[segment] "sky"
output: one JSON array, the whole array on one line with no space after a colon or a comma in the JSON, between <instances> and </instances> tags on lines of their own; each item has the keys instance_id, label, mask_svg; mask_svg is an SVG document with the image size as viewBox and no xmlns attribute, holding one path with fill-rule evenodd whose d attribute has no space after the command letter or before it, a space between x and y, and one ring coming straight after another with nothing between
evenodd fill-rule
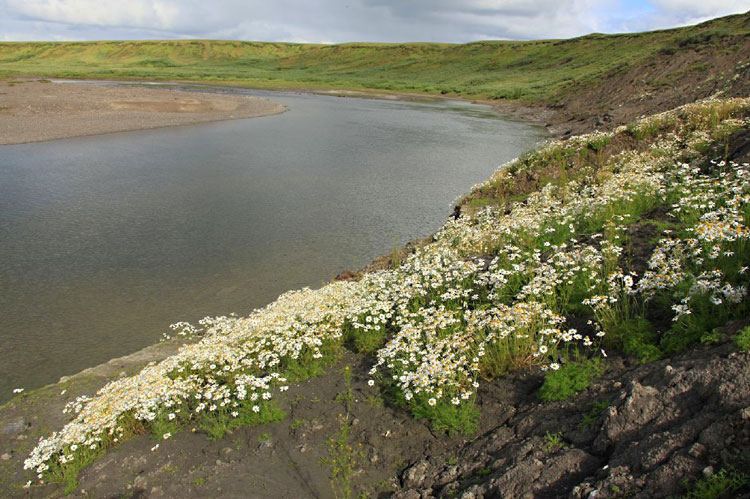
<instances>
[{"instance_id":1,"label":"sky","mask_svg":"<svg viewBox=\"0 0 750 499\"><path fill-rule=\"evenodd\" d=\"M608 33L650 30L693 24L711 18L750 10L750 0L401 0L0 0L0 41L50 40L147 39L183 39L187 38L332 43L355 41L392 42L423 41L462 42L491 39L516 39L565 38L596 32Z\"/></svg>"}]
</instances>

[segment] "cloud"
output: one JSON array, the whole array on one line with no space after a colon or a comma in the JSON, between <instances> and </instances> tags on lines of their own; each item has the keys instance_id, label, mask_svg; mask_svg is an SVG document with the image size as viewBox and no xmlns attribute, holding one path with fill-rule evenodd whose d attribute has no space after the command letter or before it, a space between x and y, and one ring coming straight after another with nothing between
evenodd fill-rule
<instances>
[{"instance_id":1,"label":"cloud","mask_svg":"<svg viewBox=\"0 0 750 499\"><path fill-rule=\"evenodd\" d=\"M750 2L741 0L652 0L652 4L658 9L666 13L688 17L714 17L729 13L744 12L750 8Z\"/></svg>"},{"instance_id":2,"label":"cloud","mask_svg":"<svg viewBox=\"0 0 750 499\"><path fill-rule=\"evenodd\" d=\"M219 28L225 20L226 15L216 15L217 10L207 8L207 2L188 0L131 0L123 1L89 0L7 0L7 9L19 18L29 20L90 27L136 28L176 32L184 31L188 32Z\"/></svg>"},{"instance_id":3,"label":"cloud","mask_svg":"<svg viewBox=\"0 0 750 499\"><path fill-rule=\"evenodd\" d=\"M5 39L225 38L277 41L332 42L359 41L433 41L464 42L485 39L517 39L570 37L588 33L639 30L679 25L750 9L750 0L462 0L212 0L0 0L0 32Z\"/></svg>"}]
</instances>

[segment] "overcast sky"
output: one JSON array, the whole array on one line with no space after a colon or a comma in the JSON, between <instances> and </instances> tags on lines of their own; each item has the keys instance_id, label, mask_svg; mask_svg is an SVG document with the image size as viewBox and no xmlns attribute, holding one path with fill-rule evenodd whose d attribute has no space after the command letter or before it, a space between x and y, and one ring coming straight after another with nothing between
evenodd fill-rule
<instances>
[{"instance_id":1,"label":"overcast sky","mask_svg":"<svg viewBox=\"0 0 750 499\"><path fill-rule=\"evenodd\" d=\"M331 43L353 41L431 41L464 42L486 39L524 39L569 37L594 32L623 32L672 27L694 23L715 17L750 10L750 0L385 0L0 0L0 40L178 39L183 38L198 38Z\"/></svg>"}]
</instances>

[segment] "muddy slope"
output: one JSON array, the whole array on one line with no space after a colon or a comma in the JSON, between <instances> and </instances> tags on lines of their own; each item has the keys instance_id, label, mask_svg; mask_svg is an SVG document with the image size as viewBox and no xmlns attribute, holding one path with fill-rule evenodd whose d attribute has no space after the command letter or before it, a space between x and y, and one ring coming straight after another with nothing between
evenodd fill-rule
<instances>
[{"instance_id":1,"label":"muddy slope","mask_svg":"<svg viewBox=\"0 0 750 499\"><path fill-rule=\"evenodd\" d=\"M644 64L632 67L624 67L600 76L596 83L575 83L557 101L545 107L536 109L537 119L544 119L553 135L568 135L608 129L630 122L639 117L668 110L690 102L711 97L733 97L750 95L750 36L724 36L717 34L696 40L687 39L671 48L661 50ZM534 117L535 110L521 110L521 116ZM745 20L750 25L750 16Z\"/></svg>"}]
</instances>

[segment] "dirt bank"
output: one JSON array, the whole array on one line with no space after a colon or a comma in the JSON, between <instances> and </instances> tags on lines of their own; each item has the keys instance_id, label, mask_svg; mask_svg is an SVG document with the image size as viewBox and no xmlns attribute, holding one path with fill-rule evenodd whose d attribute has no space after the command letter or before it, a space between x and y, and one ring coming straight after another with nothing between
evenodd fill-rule
<instances>
[{"instance_id":1,"label":"dirt bank","mask_svg":"<svg viewBox=\"0 0 750 499\"><path fill-rule=\"evenodd\" d=\"M52 83L45 80L0 81L0 144L13 144L115 132L163 127L232 119L257 117L281 113L286 109L283 105L261 98L248 96L211 94L161 88L127 87L110 87L80 83Z\"/></svg>"},{"instance_id":2,"label":"dirt bank","mask_svg":"<svg viewBox=\"0 0 750 499\"><path fill-rule=\"evenodd\" d=\"M613 358L608 373L585 393L570 401L541 404L533 391L539 386L533 375L508 380L511 390L490 386L483 395L482 403L506 407L506 413L494 421L495 426L470 443L458 446L452 454L428 457L413 464L401 474L402 489L395 495L396 499L424 499L440 497L461 497L466 499L539 497L552 498L679 497L696 476L709 475L729 465L745 469L750 443L750 367L747 353L738 352L731 343L701 349L670 359L638 366Z\"/></svg>"},{"instance_id":3,"label":"dirt bank","mask_svg":"<svg viewBox=\"0 0 750 499\"><path fill-rule=\"evenodd\" d=\"M367 364L349 352L325 375L292 386L280 402L288 417L277 423L236 429L224 438L215 441L200 432L184 431L164 442L143 434L113 449L81 473L80 486L71 497L331 497L330 438L336 438L346 413L351 426L353 489L370 497L422 498L453 497L474 498L505 497L663 497L680 495L687 480L741 461L750 451L750 373L747 353L738 352L733 343L727 342L647 365L638 365L624 359L611 358L605 375L577 397L563 402L542 403L536 394L544 376L536 370L517 373L483 386L479 393L482 416L478 437L468 439L434 434L426 423L412 418L402 410L384 405L367 385ZM172 353L177 344L163 344L139 355L122 358L12 401L0 410L0 497L62 497L60 485L22 487L29 474L22 470L22 462L39 436L63 423L63 403L92 391L119 372L132 373L145 363ZM351 385L343 374L345 365L352 369ZM733 323L732 331L747 323Z\"/></svg>"},{"instance_id":4,"label":"dirt bank","mask_svg":"<svg viewBox=\"0 0 750 499\"><path fill-rule=\"evenodd\" d=\"M564 137L599 130L609 130L632 121L639 117L668 110L687 103L714 97L724 98L750 95L750 38L737 36L712 40L703 40L670 49L660 50L642 64L622 67L601 75L593 82L574 82L556 101L528 107L512 102L498 101L494 106L501 112L508 113L522 119L543 122L551 134Z\"/></svg>"}]
</instances>

